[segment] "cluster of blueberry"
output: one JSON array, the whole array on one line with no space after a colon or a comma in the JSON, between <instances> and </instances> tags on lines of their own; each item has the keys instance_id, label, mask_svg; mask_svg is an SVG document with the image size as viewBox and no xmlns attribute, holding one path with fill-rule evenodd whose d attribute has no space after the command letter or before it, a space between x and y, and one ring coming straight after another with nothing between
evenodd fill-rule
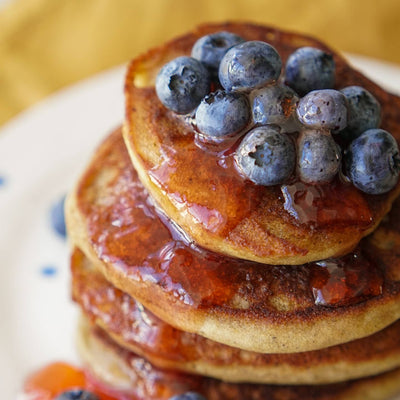
<instances>
[{"instance_id":1,"label":"cluster of blueberry","mask_svg":"<svg viewBox=\"0 0 400 400\"><path fill-rule=\"evenodd\" d=\"M287 182L295 171L303 182L314 184L330 182L343 167L344 172L356 187L367 193L376 194L387 192L397 184L400 168L400 159L397 143L390 133L378 128L380 123L380 104L370 92L360 86L352 86L337 90L332 89L335 82L335 63L333 57L319 49L310 47L300 48L289 56L282 75L282 60L273 46L261 41L246 41L237 35L227 32L218 32L200 38L193 47L191 57L179 57L171 61L160 70L156 80L156 89L158 97L165 106L179 114L193 113L199 134L208 141L218 141L245 134L235 154L236 165L242 174L255 183L268 186ZM212 82L217 89L210 93ZM344 152L338 143L345 144Z\"/></svg>"}]
</instances>

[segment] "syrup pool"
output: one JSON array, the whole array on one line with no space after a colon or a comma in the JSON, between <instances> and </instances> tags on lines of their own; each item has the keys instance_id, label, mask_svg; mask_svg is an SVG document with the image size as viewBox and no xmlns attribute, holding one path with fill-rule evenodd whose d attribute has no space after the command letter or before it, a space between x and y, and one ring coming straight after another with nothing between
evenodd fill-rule
<instances>
[{"instance_id":1,"label":"syrup pool","mask_svg":"<svg viewBox=\"0 0 400 400\"><path fill-rule=\"evenodd\" d=\"M24 395L23 399L30 400L53 400L62 393L69 390L80 389L84 389L96 394L100 400L137 400L136 398L118 391L112 389L97 380L87 372L82 369L63 362L54 362L33 373L26 381L24 387Z\"/></svg>"},{"instance_id":2,"label":"syrup pool","mask_svg":"<svg viewBox=\"0 0 400 400\"><path fill-rule=\"evenodd\" d=\"M313 266L311 276L311 286L316 305L333 306L342 306L357 303L371 297L382 295L384 278L380 269L373 263L360 253L352 253L337 260L327 260L315 263Z\"/></svg>"}]
</instances>

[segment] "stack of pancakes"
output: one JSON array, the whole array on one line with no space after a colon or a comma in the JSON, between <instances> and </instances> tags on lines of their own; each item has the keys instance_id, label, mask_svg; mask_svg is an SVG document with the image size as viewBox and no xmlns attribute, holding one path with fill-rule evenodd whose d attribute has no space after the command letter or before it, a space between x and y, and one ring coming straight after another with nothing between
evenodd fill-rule
<instances>
[{"instance_id":1,"label":"stack of pancakes","mask_svg":"<svg viewBox=\"0 0 400 400\"><path fill-rule=\"evenodd\" d=\"M73 297L84 312L79 337L79 349L88 369L102 380L138 399L164 399L189 391L199 392L210 399L386 399L400 391L400 302L400 215L399 184L390 192L383 195L367 195L339 178L327 185L306 185L300 182L270 187L258 186L244 179L233 166L233 143L228 147L203 143L197 135L191 118L177 115L163 107L155 94L154 79L162 65L179 55L188 55L197 38L216 31L233 31L248 40L262 40L274 45L284 61L299 46L313 46L331 52L326 46L312 38L249 24L222 24L202 27L132 61L126 76L126 118L123 128L116 130L102 143L68 199L66 212L69 235L74 248L71 260ZM375 95L382 107L382 126L400 142L400 98L387 93L349 66L345 60L335 53L337 88L353 85L363 86Z\"/></svg>"}]
</instances>

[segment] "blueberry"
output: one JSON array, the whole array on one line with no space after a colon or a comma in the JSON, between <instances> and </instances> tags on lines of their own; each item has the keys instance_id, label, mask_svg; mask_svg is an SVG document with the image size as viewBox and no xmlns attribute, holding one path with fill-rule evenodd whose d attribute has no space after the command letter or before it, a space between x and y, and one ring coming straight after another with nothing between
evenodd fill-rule
<instances>
[{"instance_id":1,"label":"blueberry","mask_svg":"<svg viewBox=\"0 0 400 400\"><path fill-rule=\"evenodd\" d=\"M380 121L380 116L381 108L379 103L371 93L365 89L359 86L350 86L340 90L345 96L347 100L347 123L346 134L350 139L354 139L360 135L366 130L379 127Z\"/></svg>"},{"instance_id":2,"label":"blueberry","mask_svg":"<svg viewBox=\"0 0 400 400\"><path fill-rule=\"evenodd\" d=\"M195 392L189 392L182 394L173 396L168 400L205 400L207 399L203 396Z\"/></svg>"},{"instance_id":3,"label":"blueberry","mask_svg":"<svg viewBox=\"0 0 400 400\"><path fill-rule=\"evenodd\" d=\"M248 179L257 184L268 186L284 183L291 175L294 169L296 156L294 142L285 134L280 132L279 128L274 125L267 125L254 128L245 136L238 148L235 155L235 160L239 169Z\"/></svg>"},{"instance_id":4,"label":"blueberry","mask_svg":"<svg viewBox=\"0 0 400 400\"><path fill-rule=\"evenodd\" d=\"M398 146L396 141L390 133L381 129L371 129L366 131L357 138L351 142L345 153L345 161L346 173L354 185L361 190L370 194L381 194L389 191L395 186L399 178L400 166L400 159Z\"/></svg>"},{"instance_id":5,"label":"blueberry","mask_svg":"<svg viewBox=\"0 0 400 400\"><path fill-rule=\"evenodd\" d=\"M72 390L66 391L62 393L53 400L99 400L99 397L93 393L89 392L85 390L79 390Z\"/></svg>"},{"instance_id":6,"label":"blueberry","mask_svg":"<svg viewBox=\"0 0 400 400\"><path fill-rule=\"evenodd\" d=\"M196 111L196 123L198 128L204 135L217 138L234 134L242 130L247 124L250 118L250 106L246 95L236 92L228 92L219 90L210 94L203 99Z\"/></svg>"},{"instance_id":7,"label":"blueberry","mask_svg":"<svg viewBox=\"0 0 400 400\"><path fill-rule=\"evenodd\" d=\"M197 40L192 49L191 55L203 63L210 71L213 77L218 77L218 69L221 60L229 48L240 43L244 42L244 39L237 35L229 32L222 31L220 32L214 33L204 36Z\"/></svg>"},{"instance_id":8,"label":"blueberry","mask_svg":"<svg viewBox=\"0 0 400 400\"><path fill-rule=\"evenodd\" d=\"M335 78L335 64L333 56L319 49L311 47L303 47L298 49L289 56L286 63L285 74L285 83L295 90L299 95L303 96L311 90L332 88L334 86Z\"/></svg>"},{"instance_id":9,"label":"blueberry","mask_svg":"<svg viewBox=\"0 0 400 400\"><path fill-rule=\"evenodd\" d=\"M294 113L299 99L296 93L292 89L285 85L281 84L272 84L263 88L252 91L250 95L252 106L253 121L257 124L265 125L266 124L276 124L282 127L286 127L290 130L296 130L297 126L295 123Z\"/></svg>"},{"instance_id":10,"label":"blueberry","mask_svg":"<svg viewBox=\"0 0 400 400\"><path fill-rule=\"evenodd\" d=\"M62 198L58 200L55 204L53 204L50 210L50 219L51 225L55 232L59 235L63 237L66 237L66 228L64 211L65 197L66 196L62 196Z\"/></svg>"},{"instance_id":11,"label":"blueberry","mask_svg":"<svg viewBox=\"0 0 400 400\"><path fill-rule=\"evenodd\" d=\"M219 69L219 77L221 85L227 90L242 89L250 89L262 86L278 79L282 65L280 57L274 47L262 41L248 41L237 45L228 50L221 61Z\"/></svg>"},{"instance_id":12,"label":"blueberry","mask_svg":"<svg viewBox=\"0 0 400 400\"><path fill-rule=\"evenodd\" d=\"M328 131L316 130L306 130L301 133L298 142L298 171L300 179L304 182L309 183L329 183L339 171L341 163L341 150Z\"/></svg>"},{"instance_id":13,"label":"blueberry","mask_svg":"<svg viewBox=\"0 0 400 400\"><path fill-rule=\"evenodd\" d=\"M341 92L331 89L323 89L310 92L300 100L297 109L297 117L302 124L310 128L327 129L335 133L345 128L347 123L347 102L345 97Z\"/></svg>"},{"instance_id":14,"label":"blueberry","mask_svg":"<svg viewBox=\"0 0 400 400\"><path fill-rule=\"evenodd\" d=\"M156 92L161 102L168 108L180 114L189 113L197 107L203 97L209 92L210 84L209 72L205 66L199 61L191 57L182 56L175 59L163 66L156 78Z\"/></svg>"}]
</instances>

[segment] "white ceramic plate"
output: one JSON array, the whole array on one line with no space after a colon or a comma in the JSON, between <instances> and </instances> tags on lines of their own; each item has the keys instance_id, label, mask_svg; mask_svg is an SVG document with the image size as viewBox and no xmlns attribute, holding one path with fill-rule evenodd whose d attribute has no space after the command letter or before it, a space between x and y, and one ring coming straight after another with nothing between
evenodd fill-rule
<instances>
[{"instance_id":1,"label":"white ceramic plate","mask_svg":"<svg viewBox=\"0 0 400 400\"><path fill-rule=\"evenodd\" d=\"M68 244L54 232L50 223L49 214L51 206L70 188L92 152L102 138L122 121L124 108L122 95L124 68L120 67L95 77L56 94L21 115L0 130L0 312L1 319L0 342L1 399L13 399L22 385L24 377L30 372L54 360L77 361L74 349L74 337L76 310L70 299L69 288ZM400 93L400 67L364 58L351 56L353 64L391 91Z\"/></svg>"},{"instance_id":2,"label":"white ceramic plate","mask_svg":"<svg viewBox=\"0 0 400 400\"><path fill-rule=\"evenodd\" d=\"M88 160L90 154L105 134L121 123L123 116L123 86L124 68L121 67L74 86L52 96L3 127L0 133L0 311L1 318L0 341L0 373L1 399L13 399L28 373L53 360L75 361L74 338L76 311L70 299L69 288L68 243L55 233L50 222L50 209L69 189Z\"/></svg>"}]
</instances>

